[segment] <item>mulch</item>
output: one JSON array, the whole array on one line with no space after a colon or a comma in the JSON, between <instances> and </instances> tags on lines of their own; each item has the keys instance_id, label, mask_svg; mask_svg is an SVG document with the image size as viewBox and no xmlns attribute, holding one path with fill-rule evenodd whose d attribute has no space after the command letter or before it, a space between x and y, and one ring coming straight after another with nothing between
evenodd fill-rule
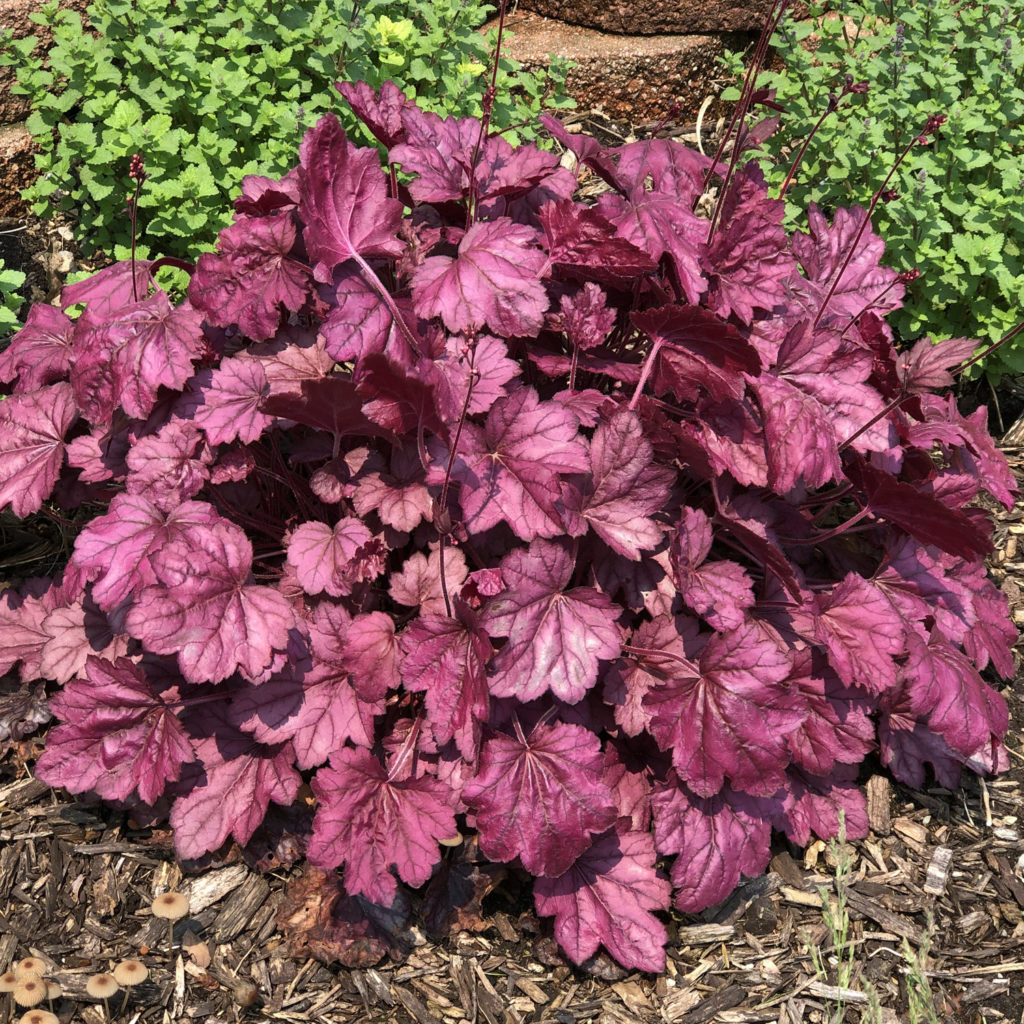
<instances>
[{"instance_id":1,"label":"mulch","mask_svg":"<svg viewBox=\"0 0 1024 1024\"><path fill-rule=\"evenodd\" d=\"M697 916L672 914L666 973L656 977L622 969L602 952L579 968L562 957L551 935L551 922L533 915L526 880L512 871L481 866L472 842L446 854L448 869L469 883L467 901L455 909L429 892L404 915L380 921L356 967L327 963L339 939L325 924L339 897L331 878L265 856L258 870L235 850L187 870L174 861L170 830L135 822L123 811L51 790L32 776L31 765L43 739L31 736L7 748L0 759L0 971L29 954L42 958L65 993L52 1005L61 1020L147 1022L395 1022L401 1024L790 1024L909 1020L910 987L928 982L936 1021L951 1024L1024 1024L1024 689L1021 673L1001 690L1011 705L1010 771L988 783L966 774L961 789L908 789L865 766L871 826L869 838L840 846L817 841L804 851L780 839L768 872L741 885L724 903ZM35 299L47 298L68 262L68 231L38 222L10 221L25 255ZM1009 597L1018 625L1024 622L1024 512L1024 502L1008 513L996 507L996 547L990 571ZM86 993L86 979L123 958L139 958L150 968L148 981L106 1006ZM42 557L54 540L6 522L0 532L0 559L9 575L23 575L14 559ZM839 893L846 897L855 972L846 989L837 988L839 959L826 918ZM171 950L165 925L148 909L155 894L176 888L190 896L190 916L176 927ZM1004 450L1024 483L1024 420L1007 431ZM673 134L692 137L696 126L684 126Z\"/></svg>"}]
</instances>

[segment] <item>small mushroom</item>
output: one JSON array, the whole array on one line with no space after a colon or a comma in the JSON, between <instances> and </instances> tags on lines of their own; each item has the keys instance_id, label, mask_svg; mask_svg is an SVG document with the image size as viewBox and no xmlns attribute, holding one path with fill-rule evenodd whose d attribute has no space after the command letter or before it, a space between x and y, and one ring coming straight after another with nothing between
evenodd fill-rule
<instances>
[{"instance_id":1,"label":"small mushroom","mask_svg":"<svg viewBox=\"0 0 1024 1024\"><path fill-rule=\"evenodd\" d=\"M18 977L18 983L13 992L14 1001L20 1006L27 1007L34 1007L46 999L46 983L38 976L31 974Z\"/></svg>"},{"instance_id":2,"label":"small mushroom","mask_svg":"<svg viewBox=\"0 0 1024 1024\"><path fill-rule=\"evenodd\" d=\"M34 957L27 957L18 962L13 969L20 979L28 975L33 975L41 979L45 975L47 966L40 958Z\"/></svg>"},{"instance_id":3,"label":"small mushroom","mask_svg":"<svg viewBox=\"0 0 1024 1024\"><path fill-rule=\"evenodd\" d=\"M117 993L120 989L117 980L110 974L102 973L89 977L86 986L86 993L92 997L103 1000L108 1020L110 1016L109 1005L109 998Z\"/></svg>"},{"instance_id":4,"label":"small mushroom","mask_svg":"<svg viewBox=\"0 0 1024 1024\"><path fill-rule=\"evenodd\" d=\"M174 922L183 918L189 913L189 902L188 897L181 893L170 891L157 896L152 902L151 909L154 916L168 921L169 953L173 955L173 932Z\"/></svg>"},{"instance_id":5,"label":"small mushroom","mask_svg":"<svg viewBox=\"0 0 1024 1024\"><path fill-rule=\"evenodd\" d=\"M18 1024L59 1024L59 1018L53 1013L45 1010L37 1009L31 1009L19 1018Z\"/></svg>"},{"instance_id":6,"label":"small mushroom","mask_svg":"<svg viewBox=\"0 0 1024 1024\"><path fill-rule=\"evenodd\" d=\"M113 970L113 975L118 984L125 988L121 1009L122 1014L128 1002L129 989L144 982L148 978L149 972L147 967L142 962L135 960L128 960L117 963Z\"/></svg>"},{"instance_id":7,"label":"small mushroom","mask_svg":"<svg viewBox=\"0 0 1024 1024\"><path fill-rule=\"evenodd\" d=\"M0 975L0 993L6 993L14 991L20 979L15 971L11 970Z\"/></svg>"}]
</instances>

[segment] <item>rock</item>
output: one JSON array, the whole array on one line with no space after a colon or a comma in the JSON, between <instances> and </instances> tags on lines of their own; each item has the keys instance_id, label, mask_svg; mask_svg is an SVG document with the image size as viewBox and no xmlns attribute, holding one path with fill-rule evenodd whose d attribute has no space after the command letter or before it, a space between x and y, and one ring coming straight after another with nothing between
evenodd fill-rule
<instances>
[{"instance_id":1,"label":"rock","mask_svg":"<svg viewBox=\"0 0 1024 1024\"><path fill-rule=\"evenodd\" d=\"M616 36L547 19L525 11L506 18L506 25L512 34L502 52L534 71L548 66L550 54L566 57L576 64L567 78L567 90L583 109L600 109L612 120L639 122L655 120L668 116L671 105L679 104L673 118L692 121L706 96L717 95L725 81L717 60L726 45L735 49L743 45L744 37L696 35L649 35L641 37Z\"/></svg>"},{"instance_id":2,"label":"rock","mask_svg":"<svg viewBox=\"0 0 1024 1024\"><path fill-rule=\"evenodd\" d=\"M630 35L697 34L732 32L760 32L773 5L772 0L751 0L745 4L727 0L707 0L699 3L674 0L596 0L519 0L519 9L530 11L542 16L601 31Z\"/></svg>"}]
</instances>

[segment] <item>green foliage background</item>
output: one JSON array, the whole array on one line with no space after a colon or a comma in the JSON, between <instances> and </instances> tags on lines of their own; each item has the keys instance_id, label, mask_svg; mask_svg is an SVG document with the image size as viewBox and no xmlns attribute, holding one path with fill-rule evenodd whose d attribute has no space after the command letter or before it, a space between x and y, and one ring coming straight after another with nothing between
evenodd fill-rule
<instances>
[{"instance_id":1,"label":"green foliage background","mask_svg":"<svg viewBox=\"0 0 1024 1024\"><path fill-rule=\"evenodd\" d=\"M140 255L188 258L213 247L217 232L230 222L230 204L246 174L279 176L297 163L301 135L325 112L332 109L359 142L371 142L333 86L338 79L363 80L376 87L390 77L426 108L443 114L478 115L489 78L495 31L486 39L477 31L493 8L477 0L365 0L96 0L87 13L94 31L85 31L78 13L59 11L51 0L34 19L52 28L55 42L44 61L30 57L35 40L0 40L0 62L17 65L19 92L30 97L33 111L27 126L44 151L36 160L42 177L25 194L36 214L76 209L79 239L88 252L97 249L116 258L126 258L132 235L124 201L133 191L126 172L133 152L144 154L148 176L139 201ZM514 142L528 137L540 106L572 106L563 91L567 62L554 59L546 74L527 73L505 58L501 59L492 125Z\"/></svg>"},{"instance_id":2,"label":"green foliage background","mask_svg":"<svg viewBox=\"0 0 1024 1024\"><path fill-rule=\"evenodd\" d=\"M1024 0L983 4L964 0L847 0L809 5L817 23L785 21L773 39L786 71L762 75L760 84L777 90L776 99L785 107L780 130L766 141L761 159L770 183L781 186L796 150L827 107L829 93L840 94L846 74L869 83L869 93L844 97L813 139L786 199L788 226L805 226L807 205L812 201L830 212L841 205L868 204L899 155L932 113L949 117L933 144L915 147L891 184L900 195L877 206L873 224L887 244L886 262L901 270L918 269L922 277L908 286L905 309L889 317L904 339L966 337L995 342L1024 318L1024 92ZM1019 338L988 359L983 368L993 375L1024 371L1024 340ZM741 56L729 56L729 67L739 75Z\"/></svg>"}]
</instances>

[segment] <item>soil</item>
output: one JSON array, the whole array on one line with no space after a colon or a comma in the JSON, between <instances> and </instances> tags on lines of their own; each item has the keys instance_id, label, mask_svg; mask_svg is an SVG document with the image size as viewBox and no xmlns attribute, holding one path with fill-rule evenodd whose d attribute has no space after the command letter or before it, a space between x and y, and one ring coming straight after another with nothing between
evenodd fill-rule
<instances>
[{"instance_id":1,"label":"soil","mask_svg":"<svg viewBox=\"0 0 1024 1024\"><path fill-rule=\"evenodd\" d=\"M487 870L470 843L445 855L450 878L463 881L467 899L457 911L440 900L421 901L408 919L381 920L355 967L328 963L337 936L323 926L338 895L330 880L287 863L280 846L266 851L257 871L235 848L195 866L175 863L169 829L135 821L123 811L52 791L31 775L43 734L21 738L0 755L0 970L30 954L45 960L64 993L52 1006L61 1021L201 1022L272 1021L529 1024L758 1024L873 1020L864 994L870 987L885 1024L910 1020L914 992L927 982L934 1021L962 1024L1024 1023L1024 687L1021 674L1000 688L1011 707L1010 770L987 783L970 775L955 793L932 785L920 791L892 784L871 765L864 768L872 829L868 838L838 847L816 842L803 851L780 839L768 872L746 882L724 903L700 915L671 915L667 971L658 977L623 970L602 953L579 968L564 960L551 936L551 922L534 917L525 878L503 869ZM52 300L64 274L80 265L68 225L12 217L0 222L0 258L27 273L33 301ZM997 507L992 575L1010 598L1016 621L1024 621L1024 503L1008 513ZM0 576L27 576L59 553L60 530L0 521ZM994 393L983 383L962 388L965 409L984 403L1019 480L1024 482L1024 449L1012 424L1024 407L1018 381L1004 381ZM107 1009L84 991L87 977L128 956L146 962L150 979ZM854 972L845 989L838 989L838 956L822 909L843 892L851 921ZM173 887L188 894L192 907L169 952L166 923L152 917L152 897ZM631 126L592 123L585 127L627 138ZM694 125L660 127L683 137Z\"/></svg>"}]
</instances>

